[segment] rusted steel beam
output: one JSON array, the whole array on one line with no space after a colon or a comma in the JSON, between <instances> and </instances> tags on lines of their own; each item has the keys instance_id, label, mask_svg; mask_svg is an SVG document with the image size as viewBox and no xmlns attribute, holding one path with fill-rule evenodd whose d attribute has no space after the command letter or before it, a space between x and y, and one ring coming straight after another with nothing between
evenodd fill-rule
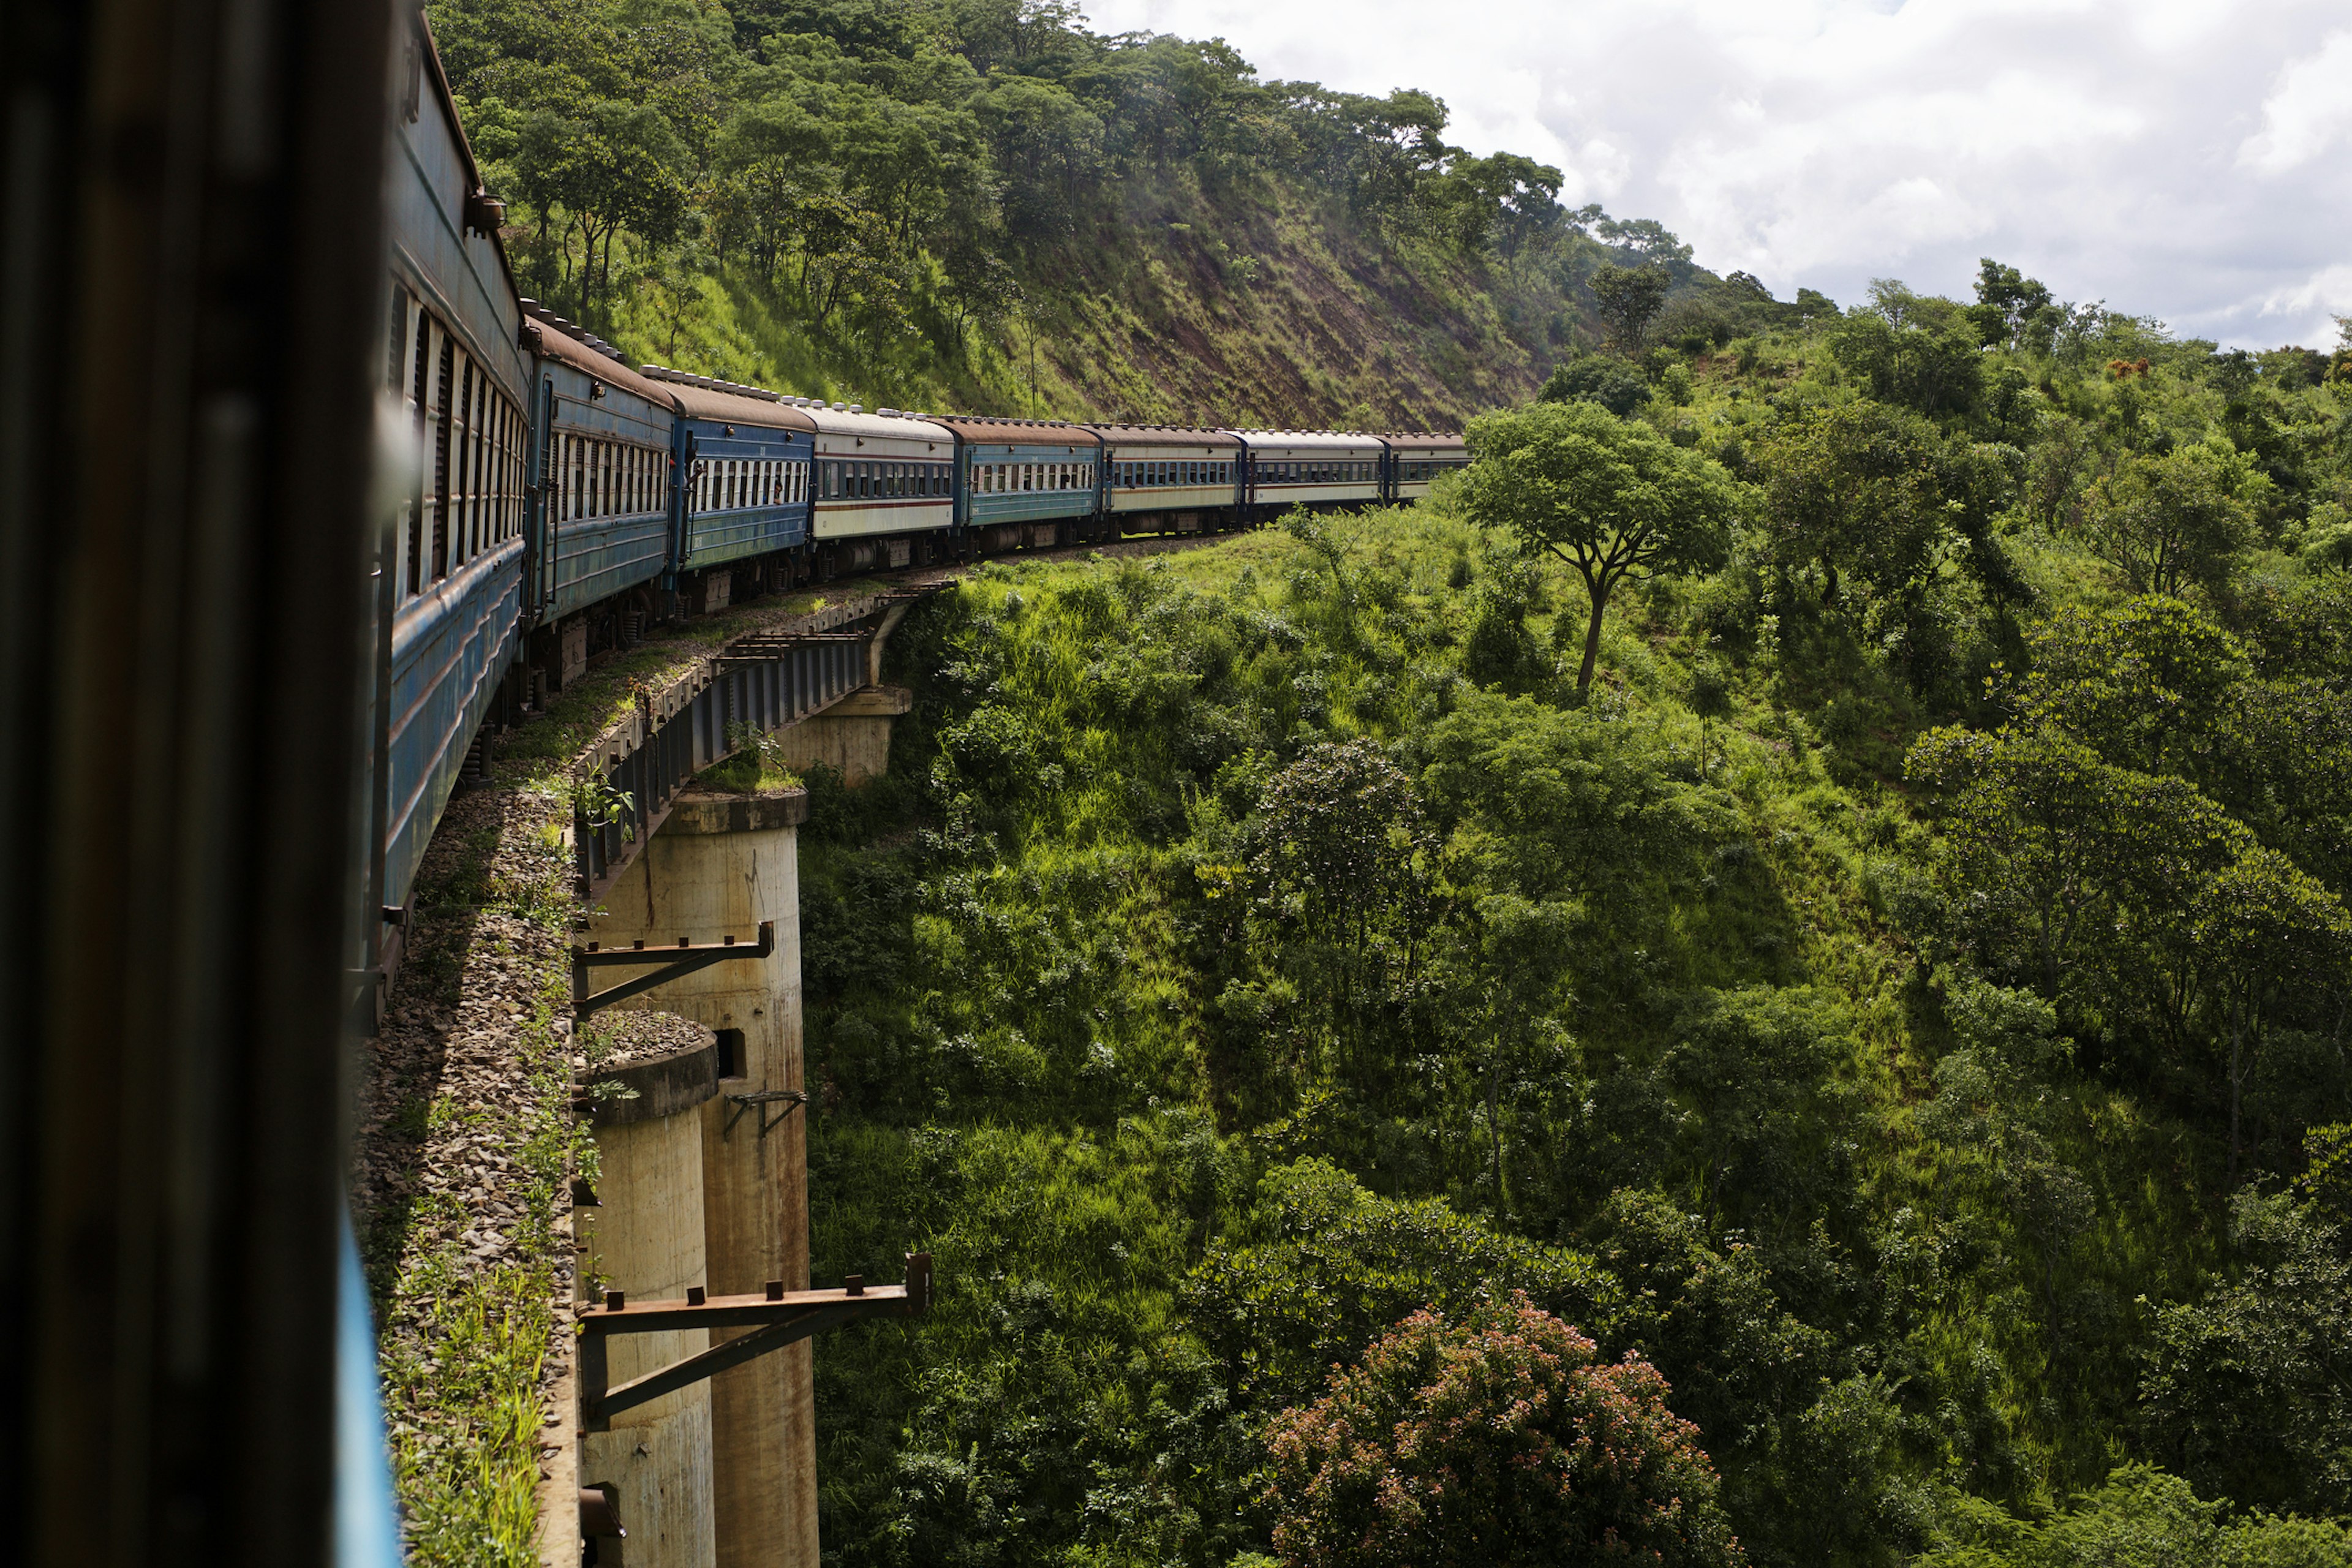
<instances>
[{"instance_id":1,"label":"rusted steel beam","mask_svg":"<svg viewBox=\"0 0 2352 1568\"><path fill-rule=\"evenodd\" d=\"M694 944L682 938L674 947L602 948L594 942L572 949L572 991L576 1016L583 1019L598 1010L714 963L734 960L764 959L775 952L774 921L760 921L756 943L740 943L730 935L717 943ZM595 966L661 964L656 972L593 994L589 990L589 971Z\"/></svg>"},{"instance_id":2,"label":"rusted steel beam","mask_svg":"<svg viewBox=\"0 0 2352 1568\"><path fill-rule=\"evenodd\" d=\"M711 1297L699 1303L675 1300L628 1303L621 1308L601 1307L583 1311L579 1320L583 1334L591 1336L770 1325L846 1303L862 1306L866 1315L920 1316L928 1308L928 1254L916 1254L923 1262L920 1285L865 1286L856 1293L845 1289L785 1292L774 1299L761 1293ZM915 1265L909 1262L910 1280L915 1277Z\"/></svg>"},{"instance_id":3,"label":"rusted steel beam","mask_svg":"<svg viewBox=\"0 0 2352 1568\"><path fill-rule=\"evenodd\" d=\"M931 1301L932 1268L929 1253L908 1254L906 1285L866 1288L857 1276L840 1289L786 1292L774 1281L764 1294L698 1299L698 1289L686 1300L631 1304L617 1291L609 1296L606 1306L583 1313L580 1371L583 1430L609 1431L609 1418L824 1331L866 1318L923 1316ZM611 1335L746 1326L755 1330L614 1388L607 1386L608 1341Z\"/></svg>"}]
</instances>

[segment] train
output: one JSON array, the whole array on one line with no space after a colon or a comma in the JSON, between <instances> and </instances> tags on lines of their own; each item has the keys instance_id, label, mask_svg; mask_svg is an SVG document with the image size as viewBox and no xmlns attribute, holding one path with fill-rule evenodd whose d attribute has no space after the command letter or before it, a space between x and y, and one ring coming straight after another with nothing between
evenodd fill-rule
<instances>
[{"instance_id":1,"label":"train","mask_svg":"<svg viewBox=\"0 0 2352 1568\"><path fill-rule=\"evenodd\" d=\"M1469 458L1461 434L1226 428L930 414L793 395L653 364L629 365L616 347L522 294L499 235L507 209L485 186L422 10L411 12L393 62L385 376L379 399L382 466L399 479L377 561L370 782L371 903L383 912L377 973L395 963L418 867L437 819L469 764L478 768L486 719L532 709L583 674L598 653L632 645L655 623L720 611L740 598L855 574L1150 534L1196 534L1249 528L1296 508L1344 509L1412 501Z\"/></svg>"}]
</instances>

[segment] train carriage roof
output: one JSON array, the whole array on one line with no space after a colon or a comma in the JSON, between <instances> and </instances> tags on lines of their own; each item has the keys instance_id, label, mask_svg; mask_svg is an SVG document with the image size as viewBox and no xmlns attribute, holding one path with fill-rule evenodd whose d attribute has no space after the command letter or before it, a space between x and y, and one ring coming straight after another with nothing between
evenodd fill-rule
<instances>
[{"instance_id":1,"label":"train carriage roof","mask_svg":"<svg viewBox=\"0 0 2352 1568\"><path fill-rule=\"evenodd\" d=\"M642 374L663 384L686 416L727 424L746 424L804 433L817 429L816 422L797 401L766 389L719 381L650 364L640 367Z\"/></svg>"},{"instance_id":2,"label":"train carriage roof","mask_svg":"<svg viewBox=\"0 0 2352 1568\"><path fill-rule=\"evenodd\" d=\"M1239 447L1243 444L1236 434L1226 429L1160 425L1097 423L1089 426L1099 434L1106 445L1122 447Z\"/></svg>"},{"instance_id":3,"label":"train carriage roof","mask_svg":"<svg viewBox=\"0 0 2352 1568\"><path fill-rule=\"evenodd\" d=\"M1465 437L1460 433L1438 432L1391 432L1381 434L1379 438L1393 449L1402 452L1423 451L1466 451Z\"/></svg>"},{"instance_id":4,"label":"train carriage roof","mask_svg":"<svg viewBox=\"0 0 2352 1568\"><path fill-rule=\"evenodd\" d=\"M1349 432L1241 429L1230 432L1252 449L1360 451L1380 449L1381 438L1369 434Z\"/></svg>"},{"instance_id":5,"label":"train carriage roof","mask_svg":"<svg viewBox=\"0 0 2352 1568\"><path fill-rule=\"evenodd\" d=\"M416 51L413 63L420 99L428 83L433 100L453 142L466 177L467 189L459 194L461 207L466 208L459 231L481 233L494 251L510 299L520 298L520 289L501 231L508 204L488 191L464 126L425 8L417 5L408 19L410 47ZM478 216L483 220L478 227L471 220Z\"/></svg>"},{"instance_id":6,"label":"train carriage roof","mask_svg":"<svg viewBox=\"0 0 2352 1568\"><path fill-rule=\"evenodd\" d=\"M1099 447L1100 438L1092 426L1071 422L1052 420L1026 420L982 416L953 415L935 416L932 421L952 431L963 441L996 445L1047 447L1054 446Z\"/></svg>"},{"instance_id":7,"label":"train carriage roof","mask_svg":"<svg viewBox=\"0 0 2352 1568\"><path fill-rule=\"evenodd\" d=\"M821 436L847 436L864 439L919 440L952 446L953 437L944 426L921 416L887 409L868 413L854 407L844 409L811 403L802 405Z\"/></svg>"},{"instance_id":8,"label":"train carriage roof","mask_svg":"<svg viewBox=\"0 0 2352 1568\"><path fill-rule=\"evenodd\" d=\"M589 376L631 393L661 408L674 411L679 406L672 390L645 377L641 374L573 335L543 312L535 319L539 339L536 352Z\"/></svg>"}]
</instances>

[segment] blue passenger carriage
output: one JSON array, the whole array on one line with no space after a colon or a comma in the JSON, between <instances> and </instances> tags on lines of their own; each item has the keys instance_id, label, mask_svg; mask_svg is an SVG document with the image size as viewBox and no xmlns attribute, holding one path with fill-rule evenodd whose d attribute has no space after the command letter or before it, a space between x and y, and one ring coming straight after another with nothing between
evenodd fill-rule
<instances>
[{"instance_id":1,"label":"blue passenger carriage","mask_svg":"<svg viewBox=\"0 0 2352 1568\"><path fill-rule=\"evenodd\" d=\"M1114 532L1150 533L1216 531L1234 526L1241 519L1244 444L1234 433L1222 430L1161 426L1101 425L1095 426L1104 441L1107 510Z\"/></svg>"},{"instance_id":2,"label":"blue passenger carriage","mask_svg":"<svg viewBox=\"0 0 2352 1568\"><path fill-rule=\"evenodd\" d=\"M380 559L373 778L378 902L390 909L405 907L415 868L475 736L518 652L530 518L530 362L519 345L520 305L498 231L505 208L485 193L422 14L416 14L403 57L405 88L395 96L387 196L389 227L384 414L401 448L404 490Z\"/></svg>"},{"instance_id":3,"label":"blue passenger carriage","mask_svg":"<svg viewBox=\"0 0 2352 1568\"><path fill-rule=\"evenodd\" d=\"M987 553L1090 541L1097 536L1102 470L1099 437L1087 426L1062 422L952 416L935 421L953 434L957 446L954 500L958 530L968 549Z\"/></svg>"},{"instance_id":4,"label":"blue passenger carriage","mask_svg":"<svg viewBox=\"0 0 2352 1568\"><path fill-rule=\"evenodd\" d=\"M944 558L950 545L953 519L952 473L956 439L944 426L916 416L885 408L868 415L857 405L806 406L815 427L815 489L811 526L821 575L930 563Z\"/></svg>"},{"instance_id":5,"label":"blue passenger carriage","mask_svg":"<svg viewBox=\"0 0 2352 1568\"><path fill-rule=\"evenodd\" d=\"M1247 505L1252 520L1264 520L1299 505L1317 510L1360 507L1381 501L1387 449L1379 437L1359 433L1245 430L1234 432L1247 447Z\"/></svg>"},{"instance_id":6,"label":"blue passenger carriage","mask_svg":"<svg viewBox=\"0 0 2352 1568\"><path fill-rule=\"evenodd\" d=\"M1385 499L1392 503L1406 504L1429 495L1432 482L1440 476L1466 466L1469 458L1464 437L1458 433L1391 433L1381 437L1386 454L1383 490Z\"/></svg>"},{"instance_id":7,"label":"blue passenger carriage","mask_svg":"<svg viewBox=\"0 0 2352 1568\"><path fill-rule=\"evenodd\" d=\"M568 321L533 308L543 463L547 478L542 571L534 587L541 627L531 655L562 685L583 673L590 654L633 641L664 609L656 594L668 565L677 399L669 390L631 368L609 346L591 342Z\"/></svg>"},{"instance_id":8,"label":"blue passenger carriage","mask_svg":"<svg viewBox=\"0 0 2352 1568\"><path fill-rule=\"evenodd\" d=\"M679 476L673 562L677 590L688 612L707 614L724 607L741 593L784 589L807 573L815 422L796 399L759 388L647 365L640 370L669 390L678 407L674 454Z\"/></svg>"}]
</instances>

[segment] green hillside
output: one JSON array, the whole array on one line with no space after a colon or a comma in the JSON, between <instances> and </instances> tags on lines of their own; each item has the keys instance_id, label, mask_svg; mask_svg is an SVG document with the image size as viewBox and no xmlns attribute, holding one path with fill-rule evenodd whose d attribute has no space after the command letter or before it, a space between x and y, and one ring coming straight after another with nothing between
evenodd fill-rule
<instances>
[{"instance_id":1,"label":"green hillside","mask_svg":"<svg viewBox=\"0 0 2352 1568\"><path fill-rule=\"evenodd\" d=\"M1558 205L1559 172L1506 154L1476 159L1444 142L1444 107L1416 92L1373 100L1303 83L1265 82L1224 45L1089 34L1066 7L989 0L857 0L827 4L458 0L429 10L486 181L515 203L507 239L527 289L646 361L870 405L1143 419L1457 428L1472 413L1529 395L1564 353L1602 337L1590 281L1604 266L1660 266L1692 307L1768 319L1790 310L1691 268L1687 248L1656 226Z\"/></svg>"},{"instance_id":2,"label":"green hillside","mask_svg":"<svg viewBox=\"0 0 2352 1568\"><path fill-rule=\"evenodd\" d=\"M1510 1293L1657 1369L1708 1467L1675 1484L1692 1529L1668 1562L2014 1568L2352 1564L2342 1349L2352 1325L2345 1020L2352 989L2352 353L2220 353L2137 319L2060 307L2036 282L1990 264L1971 302L1885 288L1852 315L1714 346L1703 323L1637 357L1571 360L1538 405L1472 426L1477 465L1418 508L1315 519L1163 559L992 564L899 632L891 673L919 694L885 782L854 792L818 777L802 854L817 1273L883 1273L909 1244L933 1249L945 1283L932 1321L829 1342L817 1361L827 1547L845 1563L1367 1563L1580 1561L1530 1493L1463 1487L1486 1512L1402 1549L1372 1489L1309 1493L1297 1445L1410 1312L1484 1322ZM1709 540L1615 591L1583 689L1587 583L1540 544L1545 520L1615 482L1577 465L1605 448L1626 473L1679 474L1727 504ZM1586 476L1513 514L1510 475L1538 462ZM1497 1452L1455 1429L1448 1461Z\"/></svg>"}]
</instances>

